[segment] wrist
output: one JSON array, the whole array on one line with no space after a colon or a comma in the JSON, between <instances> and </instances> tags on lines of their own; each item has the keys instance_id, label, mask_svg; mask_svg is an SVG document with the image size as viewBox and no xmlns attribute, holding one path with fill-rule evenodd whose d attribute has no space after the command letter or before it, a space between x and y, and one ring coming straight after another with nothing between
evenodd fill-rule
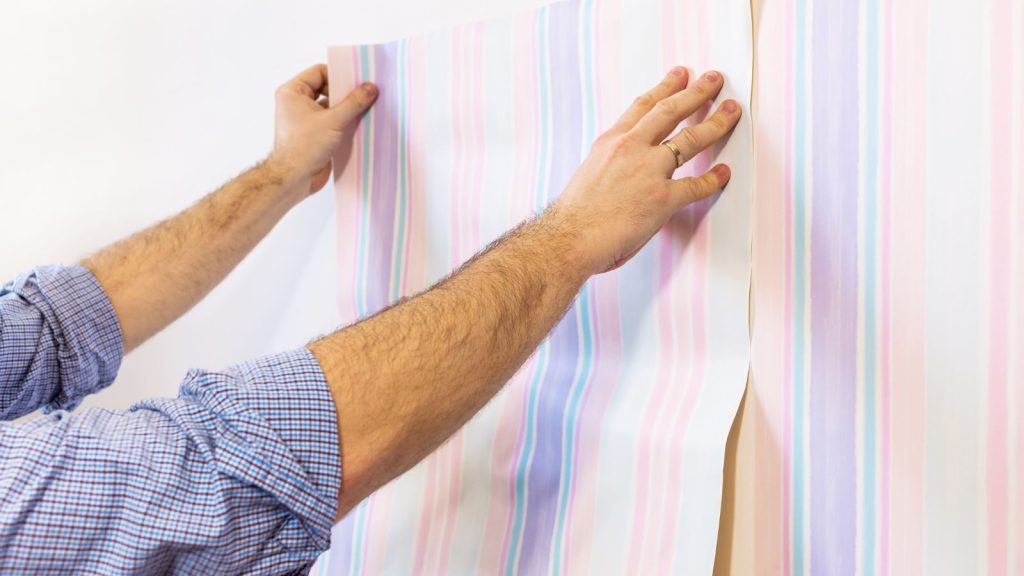
<instances>
[{"instance_id":1,"label":"wrist","mask_svg":"<svg viewBox=\"0 0 1024 576\"><path fill-rule=\"evenodd\" d=\"M275 184L274 189L280 200L294 205L309 196L309 183L310 177L307 172L303 169L287 155L276 150L270 153L265 160L256 167L263 177Z\"/></svg>"},{"instance_id":2,"label":"wrist","mask_svg":"<svg viewBox=\"0 0 1024 576\"><path fill-rule=\"evenodd\" d=\"M544 248L549 253L552 273L567 277L570 281L581 285L599 271L589 252L584 232L586 228L571 211L565 209L556 202L548 207L537 219L533 225L537 227L541 235Z\"/></svg>"}]
</instances>

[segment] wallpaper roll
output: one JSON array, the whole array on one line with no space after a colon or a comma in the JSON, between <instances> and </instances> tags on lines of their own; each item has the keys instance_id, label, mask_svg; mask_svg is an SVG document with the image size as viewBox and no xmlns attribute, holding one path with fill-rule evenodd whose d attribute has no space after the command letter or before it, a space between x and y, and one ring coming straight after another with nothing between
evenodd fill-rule
<instances>
[{"instance_id":1,"label":"wallpaper roll","mask_svg":"<svg viewBox=\"0 0 1024 576\"><path fill-rule=\"evenodd\" d=\"M335 530L329 560L318 567L333 574L613 574L710 573L715 557L725 441L746 383L749 361L748 306L752 158L749 116L745 116L723 149L701 156L678 173L680 177L722 161L731 164L734 176L725 193L682 210L626 267L588 281L571 310L505 390L446 445L357 508ZM328 56L333 99L361 80L375 81L382 96L357 129L352 146L336 158L339 244L340 304L345 320L356 320L432 285L505 231L542 210L562 190L594 140L637 96L658 82L672 65L687 65L695 75L712 66L728 77L722 96L749 103L752 52L750 11L746 0L585 0L553 4L506 20L477 23L384 45L332 48Z\"/></svg>"},{"instance_id":2,"label":"wallpaper roll","mask_svg":"<svg viewBox=\"0 0 1024 576\"><path fill-rule=\"evenodd\" d=\"M721 542L731 547L721 571L739 574L1024 574L1024 260L1024 4L1010 0L982 0L978 2L765 0L756 3L757 40L756 79L752 377L739 427L734 496Z\"/></svg>"}]
</instances>

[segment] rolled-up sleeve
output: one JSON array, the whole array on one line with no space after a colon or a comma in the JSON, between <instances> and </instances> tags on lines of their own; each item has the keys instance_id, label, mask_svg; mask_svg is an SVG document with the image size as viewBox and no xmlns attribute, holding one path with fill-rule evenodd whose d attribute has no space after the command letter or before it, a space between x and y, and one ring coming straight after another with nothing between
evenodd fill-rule
<instances>
[{"instance_id":1,"label":"rolled-up sleeve","mask_svg":"<svg viewBox=\"0 0 1024 576\"><path fill-rule=\"evenodd\" d=\"M86 395L102 390L113 381L119 369L123 353L123 341L117 316L109 299L93 275L80 266L45 266L22 275L0 288L0 419L11 419L41 408L45 410L74 409Z\"/></svg>"},{"instance_id":2,"label":"rolled-up sleeve","mask_svg":"<svg viewBox=\"0 0 1024 576\"><path fill-rule=\"evenodd\" d=\"M222 372L190 371L182 385L179 398L144 401L123 412L90 408L74 415L58 410L24 423L0 423L0 573L87 573L276 574L305 572L328 546L341 478L336 411L322 371L306 348L245 363Z\"/></svg>"}]
</instances>

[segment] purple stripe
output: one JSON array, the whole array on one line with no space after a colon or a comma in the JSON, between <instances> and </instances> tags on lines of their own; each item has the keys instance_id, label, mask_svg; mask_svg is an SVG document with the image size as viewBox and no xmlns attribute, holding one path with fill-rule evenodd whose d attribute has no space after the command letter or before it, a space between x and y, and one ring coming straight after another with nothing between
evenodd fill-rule
<instances>
[{"instance_id":1,"label":"purple stripe","mask_svg":"<svg viewBox=\"0 0 1024 576\"><path fill-rule=\"evenodd\" d=\"M379 86L379 97L373 109L374 113L373 154L370 226L369 237L371 257L367 263L368 275L366 286L367 314L374 314L389 304L390 280L394 234L394 220L397 192L398 168L397 163L398 127L397 123L400 113L398 106L397 43L391 43L374 46L374 80Z\"/></svg>"},{"instance_id":2,"label":"purple stripe","mask_svg":"<svg viewBox=\"0 0 1024 576\"><path fill-rule=\"evenodd\" d=\"M577 313L574 307L556 328L550 338L550 362L543 380L537 408L535 450L529 472L529 487L519 569L521 574L539 574L547 571L561 475L562 443L565 409L575 372L580 349L577 328ZM580 160L582 128L578 43L578 24L579 12L577 4L565 2L550 6L548 44L550 48L550 82L552 130L551 168L549 182L549 193L556 196L567 185Z\"/></svg>"},{"instance_id":3,"label":"purple stripe","mask_svg":"<svg viewBox=\"0 0 1024 576\"><path fill-rule=\"evenodd\" d=\"M352 559L353 549L354 521L355 515L354 511L347 515L342 522L335 526L332 532L332 544L329 553L329 557L328 568L331 574L348 574Z\"/></svg>"},{"instance_id":4,"label":"purple stripe","mask_svg":"<svg viewBox=\"0 0 1024 576\"><path fill-rule=\"evenodd\" d=\"M388 305L392 256L394 216L397 193L398 98L397 59L397 42L372 47L374 58L372 74L367 76L379 86L379 97L373 109L373 159L370 204L369 230L365 241L369 243L367 269L367 278L355 280L365 284L368 317ZM362 544L354 542L357 510L353 510L334 530L329 567L333 573L348 573L355 552L354 547Z\"/></svg>"},{"instance_id":5,"label":"purple stripe","mask_svg":"<svg viewBox=\"0 0 1024 576\"><path fill-rule=\"evenodd\" d=\"M813 29L813 106L812 187L813 199L811 257L811 305L810 460L811 487L810 504L811 574L852 574L855 568L856 494L855 443L857 291L858 98L858 1L815 3Z\"/></svg>"}]
</instances>

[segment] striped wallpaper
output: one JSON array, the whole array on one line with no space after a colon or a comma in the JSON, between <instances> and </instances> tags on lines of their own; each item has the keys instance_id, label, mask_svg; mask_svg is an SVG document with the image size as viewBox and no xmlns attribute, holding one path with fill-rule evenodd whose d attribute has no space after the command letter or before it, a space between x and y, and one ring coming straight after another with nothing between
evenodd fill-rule
<instances>
[{"instance_id":1,"label":"striped wallpaper","mask_svg":"<svg viewBox=\"0 0 1024 576\"><path fill-rule=\"evenodd\" d=\"M921 0L762 0L755 3L756 38L752 376L739 423L728 514L724 517L719 571L737 574L1024 574L1024 284L1024 116L1024 3L1007 0L940 2Z\"/></svg>"},{"instance_id":2,"label":"striped wallpaper","mask_svg":"<svg viewBox=\"0 0 1024 576\"><path fill-rule=\"evenodd\" d=\"M567 315L509 386L444 447L360 506L335 529L331 554L315 570L337 574L556 574L709 573L713 566L720 506L725 439L743 391L749 364L748 301L752 157L749 119L745 119L718 158L733 165L735 177L724 195L684 210L626 267L590 280ZM337 179L340 305L345 319L353 321L430 285L516 223L540 211L563 188L597 135L676 63L699 72L712 63L728 76L724 96L749 102L752 48L747 0L582 0L555 4L510 19L474 24L386 45L332 48L329 54L332 87L369 79L381 85L381 97L335 165L347 167ZM701 157L686 172L707 167L711 158Z\"/></svg>"},{"instance_id":3,"label":"striped wallpaper","mask_svg":"<svg viewBox=\"0 0 1024 576\"><path fill-rule=\"evenodd\" d=\"M364 78L382 82L384 98L363 124L339 184L340 274L346 318L361 317L437 278L557 193L595 135L636 95L673 63L726 70L734 95L745 101L753 48L752 140L743 126L724 153L739 178L715 203L685 210L627 267L589 282L572 312L506 390L450 444L369 501L337 528L329 563L318 566L333 573L709 573L715 553L721 442L749 362L749 384L727 462L724 511L714 571L724 574L1024 574L1024 315L1024 3L1007 0L941 2L922 0L753 0L753 40L746 2L584 0L544 8L511 20L479 24L383 46L331 50L332 83L345 85Z\"/></svg>"}]
</instances>

